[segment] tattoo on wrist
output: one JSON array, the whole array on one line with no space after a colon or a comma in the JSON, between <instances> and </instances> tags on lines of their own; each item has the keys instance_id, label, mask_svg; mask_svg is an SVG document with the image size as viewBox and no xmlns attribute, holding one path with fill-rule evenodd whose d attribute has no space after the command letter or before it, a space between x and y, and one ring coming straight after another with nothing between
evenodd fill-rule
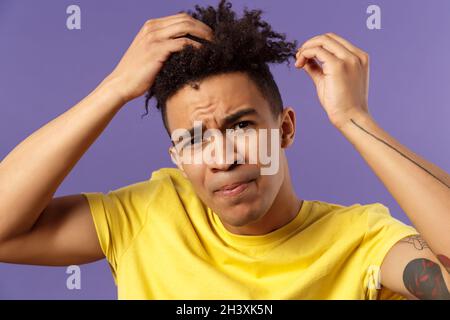
<instances>
[{"instance_id":1,"label":"tattoo on wrist","mask_svg":"<svg viewBox=\"0 0 450 320\"><path fill-rule=\"evenodd\" d=\"M365 129L363 127L356 123L354 119L350 119L352 123L365 132L384 144L398 153L402 156L410 161L436 179L450 189L450 185L447 184L428 170L412 159L400 151L395 148L385 141L383 139L379 138Z\"/></svg>"}]
</instances>

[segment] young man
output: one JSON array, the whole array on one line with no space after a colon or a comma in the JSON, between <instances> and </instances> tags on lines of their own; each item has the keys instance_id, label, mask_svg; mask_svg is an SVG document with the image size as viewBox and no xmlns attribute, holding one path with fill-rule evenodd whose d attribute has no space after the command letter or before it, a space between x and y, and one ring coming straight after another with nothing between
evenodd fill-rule
<instances>
[{"instance_id":1,"label":"young man","mask_svg":"<svg viewBox=\"0 0 450 320\"><path fill-rule=\"evenodd\" d=\"M367 54L335 34L320 35L305 42L299 49L261 20L259 11L247 11L239 20L225 0L216 8L196 7L196 11L147 21L113 72L81 102L25 139L0 164L0 262L49 265L83 264L107 257L117 285L119 298L172 299L360 299L389 298L449 299L450 269L450 176L444 171L410 151L381 128L369 114L367 100L369 63ZM391 217L387 208L379 203L347 206L298 198L293 189L284 150L293 143L296 122L294 109L284 106L267 64L286 61L295 55L297 68L305 70L315 83L319 99L332 125L351 142L408 215L415 227L408 226ZM53 198L58 186L115 115L127 102L144 94L148 89L147 100L155 96L172 143L169 153L179 168L163 168L153 173L151 179L106 193L89 193ZM187 162L185 155L192 155L220 141L196 135L201 128L223 133L231 129L261 137L267 132L275 132L276 138L256 145L230 148L233 162L215 153L214 161ZM276 171L263 175L267 163L246 161L263 146L277 154ZM179 141L173 133L180 131L195 134Z\"/></svg>"}]
</instances>

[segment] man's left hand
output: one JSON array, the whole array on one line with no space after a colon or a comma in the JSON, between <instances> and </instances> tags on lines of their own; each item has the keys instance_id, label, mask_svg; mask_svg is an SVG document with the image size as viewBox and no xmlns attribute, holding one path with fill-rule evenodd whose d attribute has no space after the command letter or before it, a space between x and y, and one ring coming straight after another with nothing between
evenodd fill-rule
<instances>
[{"instance_id":1,"label":"man's left hand","mask_svg":"<svg viewBox=\"0 0 450 320\"><path fill-rule=\"evenodd\" d=\"M368 54L334 33L326 33L312 38L305 42L299 49L296 55L296 67L304 69L312 79L315 84L320 102L324 108L332 124L339 128L356 115L369 115L368 106L369 59Z\"/></svg>"}]
</instances>

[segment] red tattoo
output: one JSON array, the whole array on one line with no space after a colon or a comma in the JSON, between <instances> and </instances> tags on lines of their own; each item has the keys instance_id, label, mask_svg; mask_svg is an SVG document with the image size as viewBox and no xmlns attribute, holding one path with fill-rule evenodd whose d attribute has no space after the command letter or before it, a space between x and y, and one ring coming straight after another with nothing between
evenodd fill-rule
<instances>
[{"instance_id":1,"label":"red tattoo","mask_svg":"<svg viewBox=\"0 0 450 320\"><path fill-rule=\"evenodd\" d=\"M450 273L450 258L449 258L444 255L437 255L438 260L440 261L442 265L446 268L447 272Z\"/></svg>"},{"instance_id":2,"label":"red tattoo","mask_svg":"<svg viewBox=\"0 0 450 320\"><path fill-rule=\"evenodd\" d=\"M450 294L447 288L439 265L431 260L420 258L421 259L416 259L410 262L406 267L403 274L403 280L406 288L415 296L420 299L438 300L445 299L450 299Z\"/></svg>"}]
</instances>

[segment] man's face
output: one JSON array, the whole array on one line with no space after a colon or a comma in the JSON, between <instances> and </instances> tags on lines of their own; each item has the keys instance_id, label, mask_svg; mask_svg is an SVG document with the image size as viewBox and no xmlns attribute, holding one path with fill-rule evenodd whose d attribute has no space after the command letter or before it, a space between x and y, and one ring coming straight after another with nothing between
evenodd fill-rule
<instances>
[{"instance_id":1,"label":"man's face","mask_svg":"<svg viewBox=\"0 0 450 320\"><path fill-rule=\"evenodd\" d=\"M168 125L171 135L177 129L191 130L195 124L201 124L204 132L209 129L219 129L223 134L223 140L220 148L224 150L221 156L217 156L213 161L197 163L188 163L178 160L178 166L190 181L200 199L218 215L223 223L236 227L247 225L258 220L269 210L283 183L286 163L282 143L280 143L283 119L287 113L283 113L275 117L269 104L260 92L257 86L245 73L235 72L209 77L201 81L196 89L186 85L166 102L166 112ZM256 139L259 143L234 146L226 151L226 129L242 129L242 132L252 132L247 136L265 137L265 139ZM274 154L270 155L272 161L277 161L276 171L269 175L262 174L261 168L269 166L257 155L257 161L250 161L251 156L259 153L262 147L269 153L277 153L277 158ZM179 139L170 150L172 154L193 154L195 151L182 151ZM189 142L201 144L199 150L204 150L205 143L199 138L187 139L189 147L194 146ZM240 164L229 161L224 158L231 155L240 160ZM236 142L239 138L238 134L232 141ZM272 131L279 134L271 137ZM275 144L273 138L279 139Z\"/></svg>"}]
</instances>

